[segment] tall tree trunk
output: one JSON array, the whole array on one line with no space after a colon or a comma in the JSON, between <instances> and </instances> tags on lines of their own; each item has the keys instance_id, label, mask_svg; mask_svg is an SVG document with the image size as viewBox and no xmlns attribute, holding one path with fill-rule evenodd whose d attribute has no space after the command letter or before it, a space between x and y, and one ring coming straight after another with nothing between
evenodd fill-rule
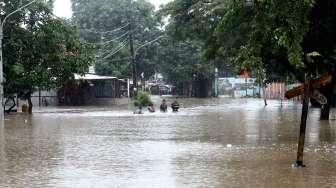
<instances>
[{"instance_id":1,"label":"tall tree trunk","mask_svg":"<svg viewBox=\"0 0 336 188\"><path fill-rule=\"evenodd\" d=\"M263 97L265 106L269 105L267 103L266 94L266 90L264 86L263 87Z\"/></svg>"},{"instance_id":2,"label":"tall tree trunk","mask_svg":"<svg viewBox=\"0 0 336 188\"><path fill-rule=\"evenodd\" d=\"M265 89L266 87L263 80L264 80L264 76L262 74L263 70L262 72L262 68L259 67L258 73L259 77L259 85L260 83L259 91L260 99L261 97L261 93L260 89L262 88L264 103L266 107L267 105L266 94L265 90L267 89Z\"/></svg>"},{"instance_id":3,"label":"tall tree trunk","mask_svg":"<svg viewBox=\"0 0 336 188\"><path fill-rule=\"evenodd\" d=\"M325 92L323 93L327 99L327 104L323 105L321 109L321 115L320 119L323 120L329 120L330 114L330 109L333 102L335 85L336 85L336 76L334 73L333 75L332 82L328 84L325 88Z\"/></svg>"},{"instance_id":4,"label":"tall tree trunk","mask_svg":"<svg viewBox=\"0 0 336 188\"><path fill-rule=\"evenodd\" d=\"M324 120L329 120L330 112L330 104L328 100L328 103L322 106L321 111L321 118L319 119Z\"/></svg>"},{"instance_id":5,"label":"tall tree trunk","mask_svg":"<svg viewBox=\"0 0 336 188\"><path fill-rule=\"evenodd\" d=\"M33 104L31 98L31 94L30 91L27 95L28 105L28 113L31 114L32 114Z\"/></svg>"},{"instance_id":6,"label":"tall tree trunk","mask_svg":"<svg viewBox=\"0 0 336 188\"><path fill-rule=\"evenodd\" d=\"M212 92L213 84L211 79L207 79L207 97L211 97L212 96ZM216 83L214 86L214 87L216 91ZM216 95L216 92L215 93Z\"/></svg>"},{"instance_id":7,"label":"tall tree trunk","mask_svg":"<svg viewBox=\"0 0 336 188\"><path fill-rule=\"evenodd\" d=\"M189 98L193 97L192 94L193 89L193 85L192 81L188 83L188 97L191 97Z\"/></svg>"}]
</instances>

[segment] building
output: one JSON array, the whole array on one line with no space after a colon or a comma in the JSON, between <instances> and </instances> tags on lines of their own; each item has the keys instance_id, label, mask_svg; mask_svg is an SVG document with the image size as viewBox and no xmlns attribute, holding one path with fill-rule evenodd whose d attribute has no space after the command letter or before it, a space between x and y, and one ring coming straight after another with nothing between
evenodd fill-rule
<instances>
[{"instance_id":1,"label":"building","mask_svg":"<svg viewBox=\"0 0 336 188\"><path fill-rule=\"evenodd\" d=\"M113 99L124 97L128 97L129 93L129 84L128 80L124 80L109 76L101 76L93 74L86 74L82 76L78 75L75 75L75 80L71 80L67 81L64 85L58 92L59 105L93 105L106 104L113 103Z\"/></svg>"}]
</instances>

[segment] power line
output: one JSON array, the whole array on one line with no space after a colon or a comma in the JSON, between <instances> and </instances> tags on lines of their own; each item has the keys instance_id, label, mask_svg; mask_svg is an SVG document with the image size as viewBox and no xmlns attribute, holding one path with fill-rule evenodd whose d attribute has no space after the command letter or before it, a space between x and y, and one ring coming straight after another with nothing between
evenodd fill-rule
<instances>
[{"instance_id":1,"label":"power line","mask_svg":"<svg viewBox=\"0 0 336 188\"><path fill-rule=\"evenodd\" d=\"M127 32L117 37L107 41L103 42L96 43L92 43L88 42L89 44L100 45L104 45L108 44L112 42L121 42L117 40L121 39L129 34L129 31L127 31Z\"/></svg>"},{"instance_id":2,"label":"power line","mask_svg":"<svg viewBox=\"0 0 336 188\"><path fill-rule=\"evenodd\" d=\"M110 58L112 56L116 54L124 48L127 44L123 44L125 45L121 46L115 51L108 55L103 58L104 59Z\"/></svg>"},{"instance_id":3,"label":"power line","mask_svg":"<svg viewBox=\"0 0 336 188\"><path fill-rule=\"evenodd\" d=\"M107 31L101 31L90 29L81 29L81 30L90 32L98 34L107 34L115 32L121 30L125 28L130 24L128 22L127 24L119 28L113 30Z\"/></svg>"},{"instance_id":4,"label":"power line","mask_svg":"<svg viewBox=\"0 0 336 188\"><path fill-rule=\"evenodd\" d=\"M128 43L123 43L123 45L120 45L119 48L118 48L111 53L104 57L103 59L106 59L116 54L124 48L127 44Z\"/></svg>"},{"instance_id":5,"label":"power line","mask_svg":"<svg viewBox=\"0 0 336 188\"><path fill-rule=\"evenodd\" d=\"M107 43L114 42L120 42L118 40L129 34L129 31L127 31L127 32L118 37L115 38L105 42L100 43L100 45L109 44Z\"/></svg>"},{"instance_id":6,"label":"power line","mask_svg":"<svg viewBox=\"0 0 336 188\"><path fill-rule=\"evenodd\" d=\"M167 37L164 35L162 35L158 37L153 40L150 41L145 43L138 47L135 51L135 56L136 56L139 50L144 47L160 39L160 38Z\"/></svg>"},{"instance_id":7,"label":"power line","mask_svg":"<svg viewBox=\"0 0 336 188\"><path fill-rule=\"evenodd\" d=\"M104 51L102 52L103 54L110 53L111 52L111 48L113 49L113 46L111 46L110 48L109 46L109 50L108 48L104 48ZM126 43L127 43L127 39L123 40L123 41L118 43L118 46L114 49L118 48ZM106 45L105 47L107 47Z\"/></svg>"}]
</instances>

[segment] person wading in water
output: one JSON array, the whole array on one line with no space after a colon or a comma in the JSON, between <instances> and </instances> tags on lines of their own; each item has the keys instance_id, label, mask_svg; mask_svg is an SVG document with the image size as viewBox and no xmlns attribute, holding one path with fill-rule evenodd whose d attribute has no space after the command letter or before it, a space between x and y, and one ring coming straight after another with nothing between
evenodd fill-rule
<instances>
[{"instance_id":1,"label":"person wading in water","mask_svg":"<svg viewBox=\"0 0 336 188\"><path fill-rule=\"evenodd\" d=\"M179 103L175 100L171 105L171 107L173 111L174 112L178 112L179 107Z\"/></svg>"},{"instance_id":2,"label":"person wading in water","mask_svg":"<svg viewBox=\"0 0 336 188\"><path fill-rule=\"evenodd\" d=\"M163 98L162 103L160 106L160 111L163 112L167 112L167 106L165 98L164 100Z\"/></svg>"},{"instance_id":3,"label":"person wading in water","mask_svg":"<svg viewBox=\"0 0 336 188\"><path fill-rule=\"evenodd\" d=\"M155 109L153 103L150 103L148 107L148 111L152 113L156 112L155 111Z\"/></svg>"}]
</instances>

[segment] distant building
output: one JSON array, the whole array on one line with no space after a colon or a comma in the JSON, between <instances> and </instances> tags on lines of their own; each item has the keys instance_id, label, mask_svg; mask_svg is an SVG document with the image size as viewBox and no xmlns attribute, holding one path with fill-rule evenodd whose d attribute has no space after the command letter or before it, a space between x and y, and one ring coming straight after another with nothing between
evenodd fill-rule
<instances>
[{"instance_id":1,"label":"distant building","mask_svg":"<svg viewBox=\"0 0 336 188\"><path fill-rule=\"evenodd\" d=\"M151 95L171 95L172 93L172 87L171 85L157 84L153 83L149 83L148 85L148 89Z\"/></svg>"},{"instance_id":2,"label":"distant building","mask_svg":"<svg viewBox=\"0 0 336 188\"><path fill-rule=\"evenodd\" d=\"M146 81L145 88L150 94L155 95L172 95L172 92L174 87L165 83L163 75L159 73L155 73L153 77L148 81Z\"/></svg>"},{"instance_id":3,"label":"distant building","mask_svg":"<svg viewBox=\"0 0 336 188\"><path fill-rule=\"evenodd\" d=\"M128 97L128 84L126 80L122 80L115 77L105 76L101 76L93 74L86 74L83 76L75 75L75 80L67 81L64 85L58 92L59 105L95 105L100 103L104 103L113 102L112 99L124 97Z\"/></svg>"}]
</instances>

